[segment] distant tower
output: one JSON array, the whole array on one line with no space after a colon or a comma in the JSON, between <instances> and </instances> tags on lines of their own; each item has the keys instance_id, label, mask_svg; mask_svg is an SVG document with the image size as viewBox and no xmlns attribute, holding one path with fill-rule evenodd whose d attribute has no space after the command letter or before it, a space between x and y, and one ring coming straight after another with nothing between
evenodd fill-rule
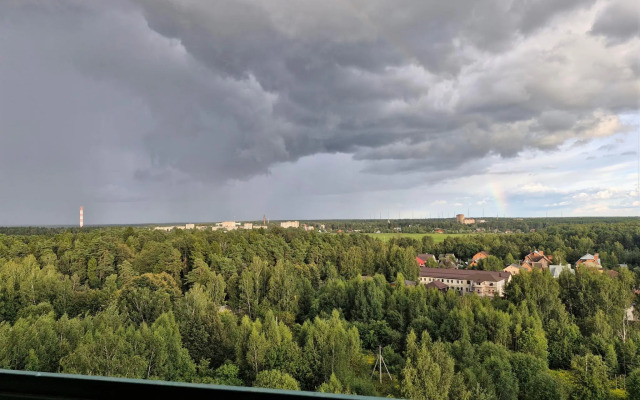
<instances>
[{"instance_id":1,"label":"distant tower","mask_svg":"<svg viewBox=\"0 0 640 400\"><path fill-rule=\"evenodd\" d=\"M80 206L79 217L79 224L80 228L82 228L84 224L83 219L83 208L84 207Z\"/></svg>"},{"instance_id":2,"label":"distant tower","mask_svg":"<svg viewBox=\"0 0 640 400\"><path fill-rule=\"evenodd\" d=\"M456 218L457 223L464 223L464 218L465 220L464 214L458 214L457 213Z\"/></svg>"},{"instance_id":3,"label":"distant tower","mask_svg":"<svg viewBox=\"0 0 640 400\"><path fill-rule=\"evenodd\" d=\"M267 225L266 220L266 214L263 214L263 226L266 226Z\"/></svg>"}]
</instances>

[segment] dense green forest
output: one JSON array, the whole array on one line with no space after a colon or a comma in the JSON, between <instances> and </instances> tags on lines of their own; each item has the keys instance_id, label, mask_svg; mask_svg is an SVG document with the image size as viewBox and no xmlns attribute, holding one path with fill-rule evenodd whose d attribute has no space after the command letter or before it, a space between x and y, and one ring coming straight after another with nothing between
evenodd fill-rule
<instances>
[{"instance_id":1,"label":"dense green forest","mask_svg":"<svg viewBox=\"0 0 640 400\"><path fill-rule=\"evenodd\" d=\"M520 234L488 234L451 237L437 244L428 235L419 240L395 237L386 243L366 235L306 232L295 229L275 229L230 232L177 230L168 233L141 228L119 227L83 230L7 228L0 236L0 368L253 386L424 399L577 399L640 398L640 325L625 320L625 311L632 303L640 268L640 222L629 219L548 224ZM504 263L520 259L536 248L554 255L554 262L574 262L586 253L599 252L605 268L619 271L615 278L585 268L553 278L547 270L514 275L504 298L492 299L403 285L406 280L416 280L419 272L415 259L416 253L453 254L465 260L484 249ZM391 375L371 377L379 345Z\"/></svg>"}]
</instances>

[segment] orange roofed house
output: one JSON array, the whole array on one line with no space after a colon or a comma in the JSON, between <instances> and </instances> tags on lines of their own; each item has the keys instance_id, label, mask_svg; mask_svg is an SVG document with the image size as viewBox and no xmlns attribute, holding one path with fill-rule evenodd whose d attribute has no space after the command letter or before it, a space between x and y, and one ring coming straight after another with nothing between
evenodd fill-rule
<instances>
[{"instance_id":1,"label":"orange roofed house","mask_svg":"<svg viewBox=\"0 0 640 400\"><path fill-rule=\"evenodd\" d=\"M603 268L601 264L601 261L599 257L599 253L595 253L594 256L588 253L580 258L576 263L576 270L580 266L592 268L596 269L600 272L603 273Z\"/></svg>"},{"instance_id":2,"label":"orange roofed house","mask_svg":"<svg viewBox=\"0 0 640 400\"><path fill-rule=\"evenodd\" d=\"M544 269L548 269L550 263L553 257L549 255L545 255L543 251L536 250L526 256L525 257L521 267L529 271L535 268Z\"/></svg>"},{"instance_id":3,"label":"orange roofed house","mask_svg":"<svg viewBox=\"0 0 640 400\"><path fill-rule=\"evenodd\" d=\"M473 256L469 265L471 267L477 266L479 261L488 257L489 253L485 251L482 251L477 253Z\"/></svg>"}]
</instances>

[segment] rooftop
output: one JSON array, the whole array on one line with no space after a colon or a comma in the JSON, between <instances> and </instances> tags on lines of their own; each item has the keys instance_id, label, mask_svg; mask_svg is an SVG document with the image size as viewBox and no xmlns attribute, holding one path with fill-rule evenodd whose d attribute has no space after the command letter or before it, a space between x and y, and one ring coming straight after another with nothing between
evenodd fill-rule
<instances>
[{"instance_id":1,"label":"rooftop","mask_svg":"<svg viewBox=\"0 0 640 400\"><path fill-rule=\"evenodd\" d=\"M455 269L433 268L428 268L424 267L420 269L420 277L429 277L451 279L470 280L479 281L477 282L487 281L498 282L509 278L512 275L508 272L468 270Z\"/></svg>"},{"instance_id":2,"label":"rooftop","mask_svg":"<svg viewBox=\"0 0 640 400\"><path fill-rule=\"evenodd\" d=\"M549 266L549 270L554 278L558 278L563 271L567 270L572 273L575 274L575 270L571 269L571 267L569 264L565 265L551 265Z\"/></svg>"},{"instance_id":3,"label":"rooftop","mask_svg":"<svg viewBox=\"0 0 640 400\"><path fill-rule=\"evenodd\" d=\"M433 281L426 285L427 288L429 288L433 287L439 290L445 289L449 287L448 285L439 281Z\"/></svg>"}]
</instances>

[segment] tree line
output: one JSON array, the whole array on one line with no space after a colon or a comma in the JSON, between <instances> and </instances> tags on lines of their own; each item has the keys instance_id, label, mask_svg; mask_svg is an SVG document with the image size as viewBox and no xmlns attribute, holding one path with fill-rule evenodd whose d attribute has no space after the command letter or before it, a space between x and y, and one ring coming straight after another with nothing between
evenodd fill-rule
<instances>
[{"instance_id":1,"label":"tree line","mask_svg":"<svg viewBox=\"0 0 640 400\"><path fill-rule=\"evenodd\" d=\"M169 233L139 228L117 228L0 235L0 368L323 391L328 392L433 399L611 398L611 396L640 396L640 328L626 319L626 309L633 303L637 278L640 226L637 222L556 225L531 233L507 235L486 234L449 238L437 245L428 235L419 240L395 238L386 243L365 235L315 233L292 229L222 232L177 230ZM555 279L545 270L514 275L504 298L491 299L404 285L418 278L419 270L414 258L418 252L453 253L464 259L484 249L501 260L521 258L535 248L572 263L586 252L600 252L604 266L620 272L616 278L582 268ZM379 345L393 379L370 379Z\"/></svg>"}]
</instances>

